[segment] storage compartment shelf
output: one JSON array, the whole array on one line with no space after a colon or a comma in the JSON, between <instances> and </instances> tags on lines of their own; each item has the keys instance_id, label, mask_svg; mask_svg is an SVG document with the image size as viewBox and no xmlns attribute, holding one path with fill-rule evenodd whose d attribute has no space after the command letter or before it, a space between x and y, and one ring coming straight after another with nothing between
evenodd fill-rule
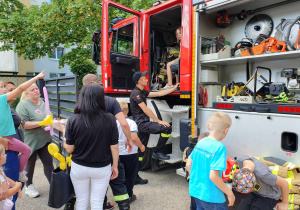
<instances>
[{"instance_id":1,"label":"storage compartment shelf","mask_svg":"<svg viewBox=\"0 0 300 210\"><path fill-rule=\"evenodd\" d=\"M249 63L265 61L279 60L292 59L300 58L300 50L296 51L292 51L277 53L264 54L260 55L250 56L242 57L230 58L214 60L205 61L201 61L200 64L222 65L224 65L243 64L249 62Z\"/></svg>"}]
</instances>

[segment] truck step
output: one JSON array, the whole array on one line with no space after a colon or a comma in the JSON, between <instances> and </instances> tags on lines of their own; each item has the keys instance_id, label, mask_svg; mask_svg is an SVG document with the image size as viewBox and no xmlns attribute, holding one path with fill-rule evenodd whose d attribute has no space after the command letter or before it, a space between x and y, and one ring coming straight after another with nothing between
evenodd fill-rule
<instances>
[{"instance_id":1,"label":"truck step","mask_svg":"<svg viewBox=\"0 0 300 210\"><path fill-rule=\"evenodd\" d=\"M171 157L170 158L169 160L164 160L164 162L171 164L177 163L182 161L182 156L179 156L175 154L167 154Z\"/></svg>"}]
</instances>

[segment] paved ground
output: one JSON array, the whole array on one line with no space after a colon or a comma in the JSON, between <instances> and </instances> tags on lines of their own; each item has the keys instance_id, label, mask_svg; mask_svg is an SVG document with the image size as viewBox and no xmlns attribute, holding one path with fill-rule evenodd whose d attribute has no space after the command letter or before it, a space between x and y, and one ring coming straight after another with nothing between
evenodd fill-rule
<instances>
[{"instance_id":1,"label":"paved ground","mask_svg":"<svg viewBox=\"0 0 300 210\"><path fill-rule=\"evenodd\" d=\"M175 174L176 166L172 167L166 168L160 171L152 172L151 170L143 172L140 172L141 177L145 178L149 180L149 184L145 185L139 185L135 186L134 191L137 197L136 201L131 204L131 209L135 210L172 209L188 209L189 204L188 185L184 178ZM25 195L23 189L23 198L19 199L16 205L17 209L24 210L36 210L53 209L47 206L49 189L49 185L43 173L43 168L39 159L36 165L34 177L33 181L36 188L41 194L38 198L31 198ZM109 201L113 201L113 197L110 188L108 192L108 197Z\"/></svg>"},{"instance_id":2,"label":"paved ground","mask_svg":"<svg viewBox=\"0 0 300 210\"><path fill-rule=\"evenodd\" d=\"M133 210L151 210L156 209L173 210L188 210L190 203L190 198L188 194L188 184L183 177L176 174L175 171L178 166L173 166L154 172L150 170L144 172L140 172L141 177L149 180L149 183L146 185L139 185L135 186L134 191L137 197L136 201L132 203L131 208ZM25 195L23 189L23 198L19 199L16 205L16 209L21 210L39 210L54 209L47 206L48 197L49 189L49 185L43 173L43 168L39 159L36 165L34 177L34 184L36 188L41 194L38 198L31 198ZM113 201L113 197L110 188L108 192L108 197L109 201ZM231 209L236 209L236 207Z\"/></svg>"}]
</instances>

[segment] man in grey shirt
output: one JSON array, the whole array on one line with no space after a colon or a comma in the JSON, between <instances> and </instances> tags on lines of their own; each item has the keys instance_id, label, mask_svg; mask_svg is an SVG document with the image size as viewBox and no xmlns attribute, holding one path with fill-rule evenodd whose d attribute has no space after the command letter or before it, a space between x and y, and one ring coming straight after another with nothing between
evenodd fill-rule
<instances>
[{"instance_id":1,"label":"man in grey shirt","mask_svg":"<svg viewBox=\"0 0 300 210\"><path fill-rule=\"evenodd\" d=\"M257 159L253 157L245 156L241 156L236 159L236 163L238 164L240 169L247 169L251 171L254 175L256 179L256 183L254 191L247 197L242 200L237 210L249 210L253 209L258 210L273 210L275 206L277 210L287 210L288 206L288 201L289 191L288 182L284 179L272 173L272 172L267 165ZM279 199L282 195L282 200Z\"/></svg>"}]
</instances>

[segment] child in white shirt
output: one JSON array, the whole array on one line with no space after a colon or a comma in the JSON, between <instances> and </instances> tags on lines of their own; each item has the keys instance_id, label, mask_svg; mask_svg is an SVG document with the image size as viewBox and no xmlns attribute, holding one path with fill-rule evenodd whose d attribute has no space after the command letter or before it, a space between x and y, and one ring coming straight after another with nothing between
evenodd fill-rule
<instances>
[{"instance_id":1,"label":"child in white shirt","mask_svg":"<svg viewBox=\"0 0 300 210\"><path fill-rule=\"evenodd\" d=\"M125 186L126 184L128 194L131 200L131 202L136 199L135 195L133 195L133 190L134 184L138 171L138 148L143 152L145 151L145 147L141 142L138 136L138 131L137 124L132 120L127 117L128 113L128 104L125 102L120 102L120 106L123 112L130 127L132 142L133 140L133 148L131 152L129 154L128 149L125 148L125 142L128 140L122 130L120 123L117 121L118 130L119 134L119 156L120 162L124 165L125 173Z\"/></svg>"}]
</instances>

